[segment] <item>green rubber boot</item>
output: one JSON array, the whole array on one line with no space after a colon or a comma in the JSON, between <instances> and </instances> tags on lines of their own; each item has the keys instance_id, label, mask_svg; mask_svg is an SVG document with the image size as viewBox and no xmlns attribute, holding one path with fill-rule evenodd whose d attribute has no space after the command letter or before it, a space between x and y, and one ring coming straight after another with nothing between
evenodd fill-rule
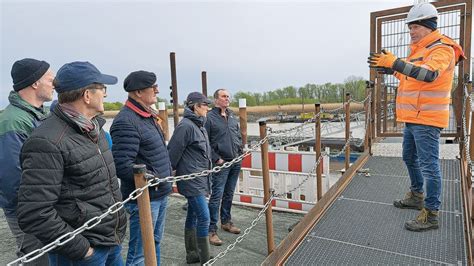
<instances>
[{"instance_id":1,"label":"green rubber boot","mask_svg":"<svg viewBox=\"0 0 474 266\"><path fill-rule=\"evenodd\" d=\"M198 252L196 234L196 229L185 229L185 240L186 258L186 262L189 264L196 263L200 262L200 260Z\"/></svg>"}]
</instances>

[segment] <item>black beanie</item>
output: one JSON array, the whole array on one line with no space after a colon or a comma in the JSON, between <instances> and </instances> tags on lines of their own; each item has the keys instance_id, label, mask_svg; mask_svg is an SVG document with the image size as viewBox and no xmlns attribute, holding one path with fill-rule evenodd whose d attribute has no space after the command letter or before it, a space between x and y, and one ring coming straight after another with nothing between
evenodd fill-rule
<instances>
[{"instance_id":1,"label":"black beanie","mask_svg":"<svg viewBox=\"0 0 474 266\"><path fill-rule=\"evenodd\" d=\"M437 29L437 18L435 17L432 18L416 21L411 22L407 25L415 24L423 26L430 29L434 31L435 30Z\"/></svg>"},{"instance_id":2,"label":"black beanie","mask_svg":"<svg viewBox=\"0 0 474 266\"><path fill-rule=\"evenodd\" d=\"M14 63L12 67L11 74L13 81L13 87L15 91L19 91L29 86L40 79L47 71L50 66L47 62L29 58L24 58L26 59L19 60Z\"/></svg>"},{"instance_id":3,"label":"black beanie","mask_svg":"<svg viewBox=\"0 0 474 266\"><path fill-rule=\"evenodd\" d=\"M129 92L143 89L148 88L154 85L157 79L156 75L152 72L151 72L140 70L141 71L136 71L131 73L125 78L124 83L124 87L125 91Z\"/></svg>"}]
</instances>

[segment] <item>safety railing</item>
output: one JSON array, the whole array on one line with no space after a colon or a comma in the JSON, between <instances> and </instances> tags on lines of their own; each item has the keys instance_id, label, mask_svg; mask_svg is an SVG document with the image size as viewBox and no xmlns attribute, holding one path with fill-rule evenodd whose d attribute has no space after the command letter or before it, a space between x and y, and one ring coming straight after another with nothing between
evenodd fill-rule
<instances>
[{"instance_id":1,"label":"safety railing","mask_svg":"<svg viewBox=\"0 0 474 266\"><path fill-rule=\"evenodd\" d=\"M319 201L323 196L321 187L322 181L322 168L320 164L324 155L321 151L321 133L322 129L320 104L315 104L315 116L294 128L282 130L274 130L268 127L264 121L260 122L260 141L253 145L241 155L228 162L214 168L191 174L161 178L146 174L145 165L135 165L134 169L136 188L125 200L116 203L109 207L106 212L90 219L81 226L73 231L65 234L50 243L19 258L6 265L13 265L31 262L48 252L67 243L83 232L92 228L101 223L102 219L121 210L127 202L137 199L140 210L140 219L151 221L149 204L148 189L156 186L164 182L172 182L188 180L207 175L217 173L241 161L252 152L260 148L262 159L262 167L264 194L264 206L257 216L236 240L214 258L208 261L205 265L212 265L231 251L236 245L244 240L265 214L267 230L267 243L268 253L272 252L274 248L272 221L272 202L275 198L282 197L298 189L305 184L311 175L317 174L317 197ZM314 124L316 161L312 169L300 183L288 191L278 194L274 194L269 181L268 147L269 139L277 135L293 133L310 124ZM324 112L335 112L341 110L345 111L344 119L345 125L345 142L343 148L336 154L327 154L332 157L337 157L345 153L345 161L346 171L349 167L350 145L354 140L350 130L351 120L350 107L351 99L350 94L346 94L346 100L341 107L333 110L324 110ZM371 140L370 131L372 96L368 82L367 98L362 101L365 111L365 139L357 145L365 144L365 148L369 148L369 144ZM144 241L145 263L151 265L156 264L154 241ZM149 228L142 224L142 234L154 234L149 221Z\"/></svg>"}]
</instances>

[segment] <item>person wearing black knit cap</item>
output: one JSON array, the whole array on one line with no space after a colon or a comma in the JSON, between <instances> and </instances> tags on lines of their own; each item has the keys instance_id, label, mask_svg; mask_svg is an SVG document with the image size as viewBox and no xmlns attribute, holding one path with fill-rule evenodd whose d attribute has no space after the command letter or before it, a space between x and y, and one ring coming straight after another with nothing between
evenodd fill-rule
<instances>
[{"instance_id":1,"label":"person wearing black knit cap","mask_svg":"<svg viewBox=\"0 0 474 266\"><path fill-rule=\"evenodd\" d=\"M0 165L2 165L2 171L0 171L0 206L3 210L8 224L17 242L17 255L20 257L42 246L38 239L32 235L26 234L19 228L16 214L17 208L17 193L21 177L21 170L19 158L19 153L24 142L35 128L46 118L49 112L47 108L44 108L43 103L52 100L54 88L53 83L54 75L47 62L29 58L25 58L14 63L12 67L11 74L13 81L13 89L10 93L9 98L10 103L0 115L0 147L4 147L0 150ZM26 265L48 265L48 256L44 255L38 259Z\"/></svg>"}]
</instances>

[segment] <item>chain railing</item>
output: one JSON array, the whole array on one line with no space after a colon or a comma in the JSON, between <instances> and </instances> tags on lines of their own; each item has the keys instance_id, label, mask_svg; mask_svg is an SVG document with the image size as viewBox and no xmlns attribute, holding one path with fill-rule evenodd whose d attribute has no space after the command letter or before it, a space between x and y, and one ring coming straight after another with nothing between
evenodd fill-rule
<instances>
[{"instance_id":1,"label":"chain railing","mask_svg":"<svg viewBox=\"0 0 474 266\"><path fill-rule=\"evenodd\" d=\"M471 108L472 108L472 95L468 92L467 85L468 84L464 84L464 95L463 99L462 116L463 139L464 149L466 161L470 172L473 173L473 163L470 154L469 145L470 147L470 134L468 133L466 117L467 101L469 100ZM474 182L474 175L470 176Z\"/></svg>"},{"instance_id":2,"label":"chain railing","mask_svg":"<svg viewBox=\"0 0 474 266\"><path fill-rule=\"evenodd\" d=\"M268 209L272 202L275 196L271 195L269 199L265 204L263 208L258 214L256 218L251 222L251 226L245 229L243 234L238 237L237 238L234 242L234 243L230 244L225 250L221 252L213 258L206 262L204 265L212 265L218 260L224 257L230 251L235 248L236 245L244 240L244 239L257 224L265 214L266 210Z\"/></svg>"},{"instance_id":3,"label":"chain railing","mask_svg":"<svg viewBox=\"0 0 474 266\"><path fill-rule=\"evenodd\" d=\"M314 123L316 119L320 116L320 112L302 124L289 129L274 131L270 128L266 129L271 133L252 146L241 155L228 162L226 162L222 165L212 168L212 169L186 175L174 176L169 176L164 178L160 178L146 173L147 182L145 186L136 189L130 193L127 199L116 203L109 207L107 211L100 215L90 219L80 227L59 237L54 241L15 260L7 264L7 266L31 262L48 252L56 248L64 245L73 239L79 234L96 226L101 223L102 219L121 210L125 204L140 197L147 188L156 186L161 183L166 182L172 182L188 180L207 175L220 172L223 169L228 168L234 164L241 161L253 151L257 150L261 145L268 141L269 137L278 134L288 133L302 128L310 123ZM263 216L275 197L281 197L288 193L294 192L304 184L316 170L323 158L326 154L322 153L312 169L301 183L287 192L271 196L257 216L251 223L251 226L245 229L243 234L237 238L235 242L228 246L224 251L220 253L214 258L208 261L205 265L212 265L219 259L223 257L247 236ZM351 135L340 152L334 155L328 154L326 155L332 157L337 157L344 153L353 138ZM333 112L345 108L345 103L341 108L337 108L332 110L326 110L323 112ZM363 102L370 98L370 93L369 96ZM367 131L367 122L366 124L366 133Z\"/></svg>"},{"instance_id":4,"label":"chain railing","mask_svg":"<svg viewBox=\"0 0 474 266\"><path fill-rule=\"evenodd\" d=\"M313 174L315 173L318 166L323 158L324 154L321 154L318 160L315 164L310 172L308 172L306 178L299 183L298 185L286 192L278 194L272 194L269 200L265 204L263 208L259 213L256 218L252 221L250 226L244 230L244 234L240 236L231 244L223 251L221 252L215 257L204 264L205 265L212 265L218 260L224 257L230 251L235 247L235 245L243 241L246 235L248 235L253 228L255 227L258 222L263 216L270 205L273 199L276 198L285 197L286 193L291 193L302 187Z\"/></svg>"},{"instance_id":5,"label":"chain railing","mask_svg":"<svg viewBox=\"0 0 474 266\"><path fill-rule=\"evenodd\" d=\"M134 200L141 196L147 188L156 186L161 183L166 182L171 182L194 179L195 177L206 176L210 174L219 172L223 169L228 168L234 164L241 161L253 151L268 140L266 136L241 155L228 162L225 162L222 166L217 166L210 170L205 170L200 172L187 175L175 176L170 176L163 178L159 178L148 174L146 175L147 183L145 186L136 189L130 193L127 199L117 202L108 208L107 212L90 219L80 227L59 237L54 241L19 258L7 264L8 266L20 263L27 263L33 261L48 252L56 248L64 245L73 239L79 234L96 226L106 217L117 212L124 207L125 204L131 200Z\"/></svg>"}]
</instances>

